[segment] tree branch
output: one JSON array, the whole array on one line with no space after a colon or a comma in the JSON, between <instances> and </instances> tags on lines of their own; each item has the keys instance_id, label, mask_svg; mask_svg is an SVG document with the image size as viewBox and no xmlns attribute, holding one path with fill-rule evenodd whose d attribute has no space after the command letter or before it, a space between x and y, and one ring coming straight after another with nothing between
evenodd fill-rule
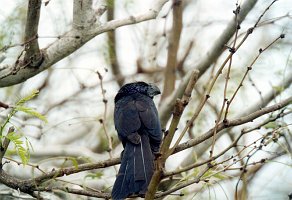
<instances>
[{"instance_id":1,"label":"tree branch","mask_svg":"<svg viewBox=\"0 0 292 200\"><path fill-rule=\"evenodd\" d=\"M280 94L282 93L282 91L290 86L292 82L292 73L289 73L283 83L279 84L279 85L283 90L277 90L275 91L272 87L271 89L261 100L255 103L251 106L246 109L241 113L234 117L237 118L238 118L249 115L250 114L265 107L276 97ZM195 148L196 153L198 157L201 157L202 154L207 151L207 149L211 146L212 142L212 141L208 139L209 140L204 141L204 144L197 145ZM218 133L216 136L217 139L223 135L225 133L223 132Z\"/></svg>"},{"instance_id":2,"label":"tree branch","mask_svg":"<svg viewBox=\"0 0 292 200\"><path fill-rule=\"evenodd\" d=\"M120 163L120 158L114 158L112 159L95 163L84 164L78 165L78 168L74 167L63 168L61 169L55 170L31 180L32 181L37 185L46 181L52 178L63 177L61 176L73 174L84 171L95 169L105 168L111 166L115 165Z\"/></svg>"},{"instance_id":3,"label":"tree branch","mask_svg":"<svg viewBox=\"0 0 292 200\"><path fill-rule=\"evenodd\" d=\"M41 7L41 0L29 0L28 7L27 17L26 21L25 34L24 41L30 41L25 44L25 49L26 53L24 59L24 65L28 65L32 67L38 67L41 63L43 59L43 57L39 48L38 39L38 27L40 15Z\"/></svg>"},{"instance_id":4,"label":"tree branch","mask_svg":"<svg viewBox=\"0 0 292 200\"><path fill-rule=\"evenodd\" d=\"M46 145L46 148L35 146L33 152L31 152L31 157L36 158L56 157L60 156L71 157L85 157L89 158L94 161L101 160L99 159L105 158L100 154L96 153L92 151L88 148L83 146L81 146L77 149L75 146L69 145L61 145L55 144L53 145Z\"/></svg>"},{"instance_id":5,"label":"tree branch","mask_svg":"<svg viewBox=\"0 0 292 200\"><path fill-rule=\"evenodd\" d=\"M24 180L19 179L12 176L8 174L2 169L0 169L0 182L13 189L18 190L19 190L25 193L30 194L32 195L32 191L31 189L32 185L30 181Z\"/></svg>"},{"instance_id":6,"label":"tree branch","mask_svg":"<svg viewBox=\"0 0 292 200\"><path fill-rule=\"evenodd\" d=\"M0 107L5 108L3 109L8 109L9 107L9 105L5 103L0 101Z\"/></svg>"},{"instance_id":7,"label":"tree branch","mask_svg":"<svg viewBox=\"0 0 292 200\"><path fill-rule=\"evenodd\" d=\"M87 29L88 28L94 24L96 20L93 9L92 8L92 0L85 0L87 1L81 0L74 0L73 9L73 28L81 30L83 29Z\"/></svg>"},{"instance_id":8,"label":"tree branch","mask_svg":"<svg viewBox=\"0 0 292 200\"><path fill-rule=\"evenodd\" d=\"M183 98L182 97L193 72L194 71L189 71L184 77L181 81L180 84L176 90L169 96L165 99L163 104L159 107L159 113L161 125L164 129L166 125L166 124L169 119L171 115L177 99ZM199 73L198 71L197 73Z\"/></svg>"},{"instance_id":9,"label":"tree branch","mask_svg":"<svg viewBox=\"0 0 292 200\"><path fill-rule=\"evenodd\" d=\"M174 149L169 149L172 140L183 112L189 101L192 93L192 91L197 80L199 72L196 70L194 70L191 75L191 77L189 81L183 96L182 99L177 99L174 109L173 114L173 116L169 129L166 134L161 145L160 151L161 155L156 161L157 165L151 180L148 187L148 191L146 194L145 198L146 200L150 200L154 198L155 193L162 178L162 171L163 171L166 159L172 154L173 150Z\"/></svg>"},{"instance_id":10,"label":"tree branch","mask_svg":"<svg viewBox=\"0 0 292 200\"><path fill-rule=\"evenodd\" d=\"M3 163L2 161L5 154L9 145L10 141L7 137L4 137L3 143L1 144L0 155L0 167L2 170ZM14 130L14 127L10 127L7 134L8 135L14 132L15 128ZM1 141L2 143L2 140Z\"/></svg>"},{"instance_id":11,"label":"tree branch","mask_svg":"<svg viewBox=\"0 0 292 200\"><path fill-rule=\"evenodd\" d=\"M37 186L46 181L50 179L72 174L88 170L104 168L115 165L120 163L120 158L116 158L104 161L96 163L79 165L78 168L74 167L70 167L52 171L48 173L32 179L28 180L21 180L14 177L8 174L4 171L0 169L0 182L14 189L18 189L23 192L30 194L34 191L38 191ZM292 96L290 98L266 108L257 111L247 116L242 117L234 120L231 120L226 123L220 123L217 128L218 132L226 128L243 124L247 123L263 115L280 109L292 103ZM174 153L184 150L202 142L209 138L213 136L213 128L201 136L195 139L189 140L189 141L179 145L175 150Z\"/></svg>"},{"instance_id":12,"label":"tree branch","mask_svg":"<svg viewBox=\"0 0 292 200\"><path fill-rule=\"evenodd\" d=\"M217 60L225 48L225 46L236 31L236 27L237 23L240 25L247 15L252 9L257 2L257 0L250 0L248 1L244 1L239 14L237 15L237 19L232 19L228 24L226 28L223 32L218 38L214 44L210 49L210 50L206 55L196 67L200 72L199 78L202 74L206 73L205 72L214 61Z\"/></svg>"},{"instance_id":13,"label":"tree branch","mask_svg":"<svg viewBox=\"0 0 292 200\"><path fill-rule=\"evenodd\" d=\"M159 198L165 196L174 192L181 189L186 187L195 183L199 183L204 174L210 169L208 166L206 167L202 170L200 172L195 179L191 180L185 181L185 183L183 183L171 189L161 193L155 195L155 198Z\"/></svg>"},{"instance_id":14,"label":"tree branch","mask_svg":"<svg viewBox=\"0 0 292 200\"><path fill-rule=\"evenodd\" d=\"M116 78L116 80L119 86L121 87L124 83L125 79L122 76L121 69L120 71L120 66L117 59L116 39L116 34L115 30L114 30L107 32L108 40L108 49L109 63L113 74ZM108 6L107 15L108 21L110 21L114 19L115 3L115 1L107 1L107 8ZM122 78L117 78L120 77Z\"/></svg>"},{"instance_id":15,"label":"tree branch","mask_svg":"<svg viewBox=\"0 0 292 200\"><path fill-rule=\"evenodd\" d=\"M106 193L94 191L92 191L81 189L77 189L66 187L46 187L42 188L37 188L36 191L40 191L53 192L57 190L58 190L74 194L83 195L88 197L92 197L108 199L112 198L110 193Z\"/></svg>"},{"instance_id":16,"label":"tree branch","mask_svg":"<svg viewBox=\"0 0 292 200\"><path fill-rule=\"evenodd\" d=\"M173 7L172 5L173 9L172 30L168 39L168 49L167 62L164 75L165 79L164 80L164 86L161 98L162 100L169 96L174 91L176 78L177 59L178 49L179 49L180 37L181 34L183 21L182 16L183 10L182 1L180 0L174 0L172 1Z\"/></svg>"},{"instance_id":17,"label":"tree branch","mask_svg":"<svg viewBox=\"0 0 292 200\"><path fill-rule=\"evenodd\" d=\"M262 109L243 117L236 119L224 122L219 123L217 127L217 131L218 133L223 130L227 128L233 127L235 126L244 124L252 121L257 118L262 116L263 115L280 109L292 103L292 97L290 97L285 100L281 102L268 107ZM202 135L194 139L192 139L188 141L177 146L177 147L174 152L178 152L184 150L201 143L212 137L214 132L214 128L213 128L208 131Z\"/></svg>"},{"instance_id":18,"label":"tree branch","mask_svg":"<svg viewBox=\"0 0 292 200\"><path fill-rule=\"evenodd\" d=\"M156 18L159 12L163 6L169 0L157 0L151 9L144 13L136 16L131 16L127 18L116 20L111 21L101 25L97 25L89 30L79 30L73 29L62 36L56 41L47 47L42 50L44 57L42 64L37 68L31 68L21 62L16 65L5 65L4 68L0 65L1 72L0 77L0 87L5 87L17 84L22 82L47 69L62 59L66 57L81 47L87 42L96 36L103 33L108 31L113 30L119 27L138 23Z\"/></svg>"},{"instance_id":19,"label":"tree branch","mask_svg":"<svg viewBox=\"0 0 292 200\"><path fill-rule=\"evenodd\" d=\"M196 68L194 69L198 69L200 72L198 76L198 79L203 75L213 62L216 61L221 54L225 48L225 46L237 30L236 26L237 24L241 24L243 20L244 20L248 13L254 6L256 4L257 0L252 0L250 1L246 1L243 5L239 14L237 16L236 14L236 19L232 19L224 31L218 38L214 45L206 55L206 56L202 58L200 63L194 67ZM170 116L168 113L166 113L162 112L161 117L161 123L163 128L165 124L166 124ZM174 106L176 98L169 98L169 102L172 106L170 106L172 110L172 107ZM186 75L190 76L191 72L190 72ZM166 109L162 109L165 110L166 112Z\"/></svg>"},{"instance_id":20,"label":"tree branch","mask_svg":"<svg viewBox=\"0 0 292 200\"><path fill-rule=\"evenodd\" d=\"M232 141L234 141L227 147L215 156L206 160L194 162L191 164L185 167L172 171L169 172L165 172L163 176L166 177L172 176L198 167L211 162L225 154L228 151L234 147L236 148L238 147L237 144L240 139L244 135L251 132L252 131L257 130L270 122L272 122L276 120L292 113L292 111L284 113L282 112L281 112L274 117L270 118L259 124L254 127L247 129L242 129L240 135L235 138L236 137L232 137Z\"/></svg>"},{"instance_id":21,"label":"tree branch","mask_svg":"<svg viewBox=\"0 0 292 200\"><path fill-rule=\"evenodd\" d=\"M88 170L103 168L104 168L115 165L119 163L120 163L120 158L115 158L113 159L112 159L96 163L84 164L80 165L77 167L69 167L57 170L53 170L50 172L46 174L40 175L39 177L27 180L22 180L14 177L6 173L4 170L0 169L0 182L11 188L22 191L23 192L32 195L34 191L45 191L49 190L49 188L43 189L41 187L39 188L40 184L50 179L69 175ZM70 189L69 187L68 192L78 194L91 196L90 193L92 193L97 197L106 198L109 195L103 193L97 195L95 192L88 192L84 190L78 190ZM50 192L54 189L50 188ZM103 194L106 196L102 197Z\"/></svg>"}]
</instances>

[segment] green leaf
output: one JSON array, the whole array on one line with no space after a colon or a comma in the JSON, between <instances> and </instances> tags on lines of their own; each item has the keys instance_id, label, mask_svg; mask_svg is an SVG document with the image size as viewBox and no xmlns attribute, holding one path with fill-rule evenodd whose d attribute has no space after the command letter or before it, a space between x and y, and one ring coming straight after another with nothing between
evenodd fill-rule
<instances>
[{"instance_id":1,"label":"green leaf","mask_svg":"<svg viewBox=\"0 0 292 200\"><path fill-rule=\"evenodd\" d=\"M215 172L211 169L209 169L202 177L202 179L213 175L214 173Z\"/></svg>"},{"instance_id":2,"label":"green leaf","mask_svg":"<svg viewBox=\"0 0 292 200\"><path fill-rule=\"evenodd\" d=\"M87 178L96 179L97 178L98 179L102 177L103 175L103 173L101 172L97 172L95 173L91 173L87 174L84 178L86 179Z\"/></svg>"},{"instance_id":3,"label":"green leaf","mask_svg":"<svg viewBox=\"0 0 292 200\"><path fill-rule=\"evenodd\" d=\"M3 131L6 126L10 121L13 116L19 111L21 111L39 118L40 119L46 122L47 122L46 118L42 115L34 110L30 108L25 107L23 106L25 103L33 98L38 95L39 92L37 90L33 90L31 93L31 94L25 96L18 101L17 100L16 106L14 106L4 121L4 123L0 125L0 135L3 135Z\"/></svg>"},{"instance_id":4,"label":"green leaf","mask_svg":"<svg viewBox=\"0 0 292 200\"><path fill-rule=\"evenodd\" d=\"M30 141L25 137L27 149L30 150L30 148L33 152L34 151L33 147Z\"/></svg>"},{"instance_id":5,"label":"green leaf","mask_svg":"<svg viewBox=\"0 0 292 200\"><path fill-rule=\"evenodd\" d=\"M29 152L27 148L24 148L23 143L24 142L20 139L23 137L19 134L14 133L16 132L10 132L10 133L5 136L10 140L10 141L14 143L16 151L17 151L17 153L22 161L23 164L26 165L28 163L30 156Z\"/></svg>"},{"instance_id":6,"label":"green leaf","mask_svg":"<svg viewBox=\"0 0 292 200\"><path fill-rule=\"evenodd\" d=\"M20 106L25 105L23 104L30 100L37 96L39 92L38 90L33 90L31 93L25 96L19 100L16 104L18 106Z\"/></svg>"},{"instance_id":7,"label":"green leaf","mask_svg":"<svg viewBox=\"0 0 292 200\"><path fill-rule=\"evenodd\" d=\"M78 169L78 163L77 159L73 157L69 157L68 159L70 160L75 168Z\"/></svg>"},{"instance_id":8,"label":"green leaf","mask_svg":"<svg viewBox=\"0 0 292 200\"><path fill-rule=\"evenodd\" d=\"M36 117L41 120L47 123L48 122L45 116L41 114L32 108L27 107L23 106L17 106L15 109L18 111L20 111L32 116Z\"/></svg>"},{"instance_id":9,"label":"green leaf","mask_svg":"<svg viewBox=\"0 0 292 200\"><path fill-rule=\"evenodd\" d=\"M278 92L282 92L284 89L284 87L282 86L273 86L273 89Z\"/></svg>"},{"instance_id":10,"label":"green leaf","mask_svg":"<svg viewBox=\"0 0 292 200\"><path fill-rule=\"evenodd\" d=\"M11 119L16 113L20 111L32 116L36 117L41 120L45 122L47 122L47 118L32 108L26 107L24 105L25 103L38 95L39 91L35 90L34 89L31 93L25 96L18 101L17 101L15 105L11 110L4 121L0 126L0 142L2 142L3 131L7 124L9 124ZM30 158L30 146L32 150L32 146L29 141L25 137L25 145L22 139L22 134L17 134L14 132L9 132L5 137L9 139L15 146L15 149L23 164L27 164Z\"/></svg>"},{"instance_id":11,"label":"green leaf","mask_svg":"<svg viewBox=\"0 0 292 200\"><path fill-rule=\"evenodd\" d=\"M224 174L222 173L217 173L216 175L215 173L213 177L219 179L220 180L224 180L228 177Z\"/></svg>"},{"instance_id":12,"label":"green leaf","mask_svg":"<svg viewBox=\"0 0 292 200\"><path fill-rule=\"evenodd\" d=\"M270 129L274 129L278 127L276 122L270 122L264 126L264 128L268 129L272 128Z\"/></svg>"}]
</instances>

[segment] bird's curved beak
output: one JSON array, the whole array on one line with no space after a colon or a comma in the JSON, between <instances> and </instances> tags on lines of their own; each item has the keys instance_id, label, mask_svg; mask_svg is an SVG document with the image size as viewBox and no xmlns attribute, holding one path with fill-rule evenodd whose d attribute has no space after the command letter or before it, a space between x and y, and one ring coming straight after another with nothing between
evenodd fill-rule
<instances>
[{"instance_id":1,"label":"bird's curved beak","mask_svg":"<svg viewBox=\"0 0 292 200\"><path fill-rule=\"evenodd\" d=\"M161 92L159 88L154 84L150 83L149 85L148 83L149 87L148 92L150 96L154 97L155 96L159 94L161 94Z\"/></svg>"}]
</instances>

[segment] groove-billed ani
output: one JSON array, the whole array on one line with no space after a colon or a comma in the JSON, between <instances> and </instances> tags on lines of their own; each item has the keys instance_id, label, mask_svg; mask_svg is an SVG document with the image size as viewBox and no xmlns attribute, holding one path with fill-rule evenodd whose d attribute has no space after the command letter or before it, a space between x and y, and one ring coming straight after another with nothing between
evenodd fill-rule
<instances>
[{"instance_id":1,"label":"groove-billed ani","mask_svg":"<svg viewBox=\"0 0 292 200\"><path fill-rule=\"evenodd\" d=\"M132 194L145 194L154 171L154 154L159 152L159 149L162 137L161 128L157 110L153 101L153 96L160 94L160 91L158 87L152 84L148 84L144 82L133 82L125 85L120 89L115 98L115 104L114 119L115 127L118 133L119 138L123 144L124 150L121 156L121 164L118 175L114 184L112 192L112 197L114 200L123 199Z\"/></svg>"}]
</instances>

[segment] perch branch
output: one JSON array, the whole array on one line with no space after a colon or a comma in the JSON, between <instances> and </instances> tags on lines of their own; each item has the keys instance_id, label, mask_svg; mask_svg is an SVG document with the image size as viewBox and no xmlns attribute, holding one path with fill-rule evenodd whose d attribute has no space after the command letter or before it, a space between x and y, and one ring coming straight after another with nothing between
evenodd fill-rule
<instances>
[{"instance_id":1,"label":"perch branch","mask_svg":"<svg viewBox=\"0 0 292 200\"><path fill-rule=\"evenodd\" d=\"M189 101L192 93L193 88L197 80L199 72L196 70L192 72L192 73L184 94L181 100L177 99L174 109L173 113L173 117L168 131L162 143L160 151L161 155L156 161L157 165L155 171L151 180L148 187L148 191L146 194L145 198L146 200L150 200L154 198L154 196L162 177L162 173L164 166L166 160L172 152L172 149L169 149L172 140L183 112Z\"/></svg>"}]
</instances>

